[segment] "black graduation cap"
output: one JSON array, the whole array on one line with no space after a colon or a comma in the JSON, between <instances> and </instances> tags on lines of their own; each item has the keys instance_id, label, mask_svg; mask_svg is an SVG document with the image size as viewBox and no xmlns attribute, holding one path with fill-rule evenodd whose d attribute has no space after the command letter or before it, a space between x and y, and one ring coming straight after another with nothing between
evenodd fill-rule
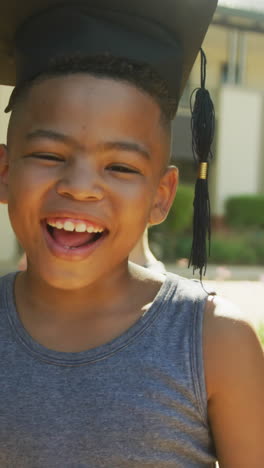
<instances>
[{"instance_id":1,"label":"black graduation cap","mask_svg":"<svg viewBox=\"0 0 264 468\"><path fill-rule=\"evenodd\" d=\"M109 53L114 56L148 64L166 81L170 97L179 100L210 23L217 4L217 0L0 0L0 84L16 86L20 86L48 70L52 59L76 55L93 56ZM210 99L205 88L205 58L202 54L202 70L201 89L193 109L192 127L194 138L194 153L200 163L206 164L210 151L206 126L211 117ZM206 252L205 239L192 248L192 264L201 271L206 261ZM207 182L207 166L201 166L198 179ZM199 234L200 214L195 222L198 227ZM197 248L199 252L199 260L196 255ZM209 141L212 136L209 130Z\"/></svg>"},{"instance_id":2,"label":"black graduation cap","mask_svg":"<svg viewBox=\"0 0 264 468\"><path fill-rule=\"evenodd\" d=\"M12 85L19 84L35 75L44 71L50 58L63 54L76 52L91 55L109 52L116 56L148 63L154 67L167 82L172 96L179 96L182 92L209 25L218 0L65 0L0 0L0 84Z\"/></svg>"}]
</instances>

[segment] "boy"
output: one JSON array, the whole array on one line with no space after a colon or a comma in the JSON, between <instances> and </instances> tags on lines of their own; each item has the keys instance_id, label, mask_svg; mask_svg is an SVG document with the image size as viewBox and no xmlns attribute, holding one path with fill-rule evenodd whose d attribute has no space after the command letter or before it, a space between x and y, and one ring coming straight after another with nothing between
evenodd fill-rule
<instances>
[{"instance_id":1,"label":"boy","mask_svg":"<svg viewBox=\"0 0 264 468\"><path fill-rule=\"evenodd\" d=\"M28 271L3 277L0 286L1 310L0 467L105 467L109 468L142 467L211 467L218 458L221 466L260 468L263 464L264 379L262 350L251 327L238 317L233 307L219 299L207 297L199 285L172 275L159 275L128 263L128 256L148 225L159 223L166 217L176 191L178 174L176 168L168 165L170 148L170 122L175 112L182 87L199 48L215 6L210 0L153 2L148 12L148 1L113 2L59 2L28 2L3 8L3 28L16 29L17 83L7 109L12 111L6 146L2 145L0 158L1 202L8 203L11 222L28 259ZM2 82L12 84L12 62L5 56ZM192 23L196 32L189 34Z\"/></svg>"}]
</instances>

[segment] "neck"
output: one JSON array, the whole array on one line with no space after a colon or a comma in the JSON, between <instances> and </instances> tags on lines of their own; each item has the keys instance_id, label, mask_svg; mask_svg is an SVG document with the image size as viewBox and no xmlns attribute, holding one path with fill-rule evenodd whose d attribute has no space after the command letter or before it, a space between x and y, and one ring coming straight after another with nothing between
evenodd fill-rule
<instances>
[{"instance_id":1,"label":"neck","mask_svg":"<svg viewBox=\"0 0 264 468\"><path fill-rule=\"evenodd\" d=\"M130 254L130 258L129 256L130 261L142 266L144 266L149 263L153 263L157 260L156 259L150 250L148 242L148 232L146 229L143 235L134 248Z\"/></svg>"},{"instance_id":2,"label":"neck","mask_svg":"<svg viewBox=\"0 0 264 468\"><path fill-rule=\"evenodd\" d=\"M37 313L59 319L69 320L81 318L85 315L91 315L101 313L113 307L120 302L125 291L129 291L134 281L134 276L127 264L117 270L95 282L79 289L73 290L69 290L57 289L39 278L35 272L31 272L30 268L25 272L19 274L16 283L15 289L18 306L22 305Z\"/></svg>"},{"instance_id":3,"label":"neck","mask_svg":"<svg viewBox=\"0 0 264 468\"><path fill-rule=\"evenodd\" d=\"M31 277L29 271L18 275L15 286L15 293L18 313L25 329L39 343L55 351L77 352L97 347L114 339L134 324L150 306L165 278L151 275L145 269L130 263L122 272L112 272L104 282L101 278L100 284L94 284L77 291L61 291L51 287L38 280L35 276Z\"/></svg>"}]
</instances>

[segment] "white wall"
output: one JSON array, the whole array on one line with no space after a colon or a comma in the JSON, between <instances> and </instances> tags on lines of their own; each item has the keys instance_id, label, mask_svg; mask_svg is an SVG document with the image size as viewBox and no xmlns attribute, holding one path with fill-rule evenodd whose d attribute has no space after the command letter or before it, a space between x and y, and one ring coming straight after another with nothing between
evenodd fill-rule
<instances>
[{"instance_id":1,"label":"white wall","mask_svg":"<svg viewBox=\"0 0 264 468\"><path fill-rule=\"evenodd\" d=\"M12 88L5 86L0 86L0 139L1 143L5 143L6 141L6 135L7 127L9 119L9 114L4 113L4 110L7 105Z\"/></svg>"},{"instance_id":2,"label":"white wall","mask_svg":"<svg viewBox=\"0 0 264 468\"><path fill-rule=\"evenodd\" d=\"M0 205L0 263L5 262L12 261L17 251L17 247L14 234L10 225L7 209L6 205Z\"/></svg>"},{"instance_id":3,"label":"white wall","mask_svg":"<svg viewBox=\"0 0 264 468\"><path fill-rule=\"evenodd\" d=\"M0 204L0 263L5 262L12 261L15 255L16 251L16 244L15 237L10 224L7 211L7 206ZM11 88L9 87L0 86L0 142L5 144L6 140L6 135L9 116L3 112L7 104L11 90Z\"/></svg>"},{"instance_id":4,"label":"white wall","mask_svg":"<svg viewBox=\"0 0 264 468\"><path fill-rule=\"evenodd\" d=\"M258 193L260 186L262 161L262 143L263 115L263 96L261 92L251 90L239 87L226 86L221 89L219 99L217 156L215 171L217 177L215 181L215 203L214 210L215 214L220 215L224 214L224 201L230 196L242 194L251 194Z\"/></svg>"}]
</instances>

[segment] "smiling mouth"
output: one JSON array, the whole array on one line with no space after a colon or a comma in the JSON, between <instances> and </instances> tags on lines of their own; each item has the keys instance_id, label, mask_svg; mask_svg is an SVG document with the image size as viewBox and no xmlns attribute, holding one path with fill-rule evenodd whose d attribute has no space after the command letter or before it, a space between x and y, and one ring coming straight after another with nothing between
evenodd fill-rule
<instances>
[{"instance_id":1,"label":"smiling mouth","mask_svg":"<svg viewBox=\"0 0 264 468\"><path fill-rule=\"evenodd\" d=\"M89 247L100 239L107 234L106 230L101 229L90 226L85 228L85 231L83 226L83 232L79 232L73 224L67 225L58 224L59 228L55 225L56 223L45 221L46 229L50 237L61 247L68 250L76 250L86 246Z\"/></svg>"}]
</instances>

